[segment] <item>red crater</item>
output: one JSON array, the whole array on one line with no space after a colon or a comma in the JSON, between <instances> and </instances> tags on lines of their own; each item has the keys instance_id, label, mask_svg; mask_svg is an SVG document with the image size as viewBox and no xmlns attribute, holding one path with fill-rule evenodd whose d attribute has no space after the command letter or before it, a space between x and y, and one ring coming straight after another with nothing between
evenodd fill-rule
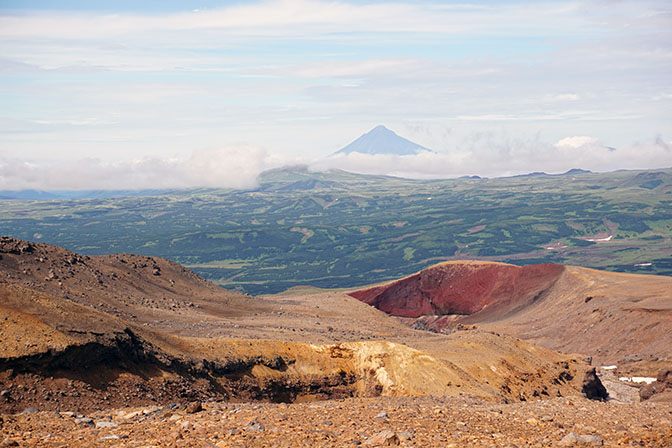
<instances>
[{"instance_id":1,"label":"red crater","mask_svg":"<svg viewBox=\"0 0 672 448\"><path fill-rule=\"evenodd\" d=\"M438 315L453 314L470 315L481 311L497 309L499 314L508 312L537 300L552 286L564 270L564 266L553 264L541 264L522 267L500 263L459 261L441 263L399 280L386 284L352 292L348 295L392 315L406 317L418 317L424 315Z\"/></svg>"}]
</instances>

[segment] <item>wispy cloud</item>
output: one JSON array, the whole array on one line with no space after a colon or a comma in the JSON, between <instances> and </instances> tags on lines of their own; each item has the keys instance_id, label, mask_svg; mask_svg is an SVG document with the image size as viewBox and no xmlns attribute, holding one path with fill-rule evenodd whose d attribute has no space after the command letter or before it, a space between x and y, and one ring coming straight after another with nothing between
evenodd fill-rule
<instances>
[{"instance_id":1,"label":"wispy cloud","mask_svg":"<svg viewBox=\"0 0 672 448\"><path fill-rule=\"evenodd\" d=\"M558 94L547 94L542 97L542 100L551 102L558 101L577 101L581 99L580 95L573 93L562 93Z\"/></svg>"},{"instance_id":2,"label":"wispy cloud","mask_svg":"<svg viewBox=\"0 0 672 448\"><path fill-rule=\"evenodd\" d=\"M45 12L28 16L7 16L0 19L0 36L19 38L45 37L71 39L116 37L137 33L151 33L200 30L268 35L303 35L308 27L313 35L364 30L384 32L433 32L453 34L471 33L486 30L518 35L522 30L507 25L507 19L526 24L527 30L537 30L541 34L566 32L568 26L574 27L592 22L590 18L580 13L579 4L571 2L557 3L534 3L524 2L497 7L491 6L440 5L420 2L363 3L310 0L277 0L230 6L217 9L210 9L150 16L137 14L98 14ZM582 19L576 24L577 17Z\"/></svg>"},{"instance_id":3,"label":"wispy cloud","mask_svg":"<svg viewBox=\"0 0 672 448\"><path fill-rule=\"evenodd\" d=\"M163 12L157 9L135 12L0 10L0 156L16 159L73 161L88 157L110 164L132 159L187 160L195 150L246 141L286 158L324 156L381 121L396 130L412 124L423 129L452 129L449 134L437 130L418 143L447 154L463 154L450 165L469 158L463 145L467 137L495 129L531 142L537 134L552 142L571 135L589 135L620 149L651 135L670 136L669 75L672 71L672 6L669 2L628 0L611 2L585 0L537 2L528 1L461 4L425 1L371 2L316 0L271 0L230 4L221 8ZM491 144L505 146L510 139Z\"/></svg>"}]
</instances>

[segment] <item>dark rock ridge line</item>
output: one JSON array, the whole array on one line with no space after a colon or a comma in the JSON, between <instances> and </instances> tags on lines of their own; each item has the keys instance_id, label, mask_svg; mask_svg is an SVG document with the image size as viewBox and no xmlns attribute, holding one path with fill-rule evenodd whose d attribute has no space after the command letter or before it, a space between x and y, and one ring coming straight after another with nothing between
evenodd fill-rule
<instances>
[{"instance_id":1,"label":"dark rock ridge line","mask_svg":"<svg viewBox=\"0 0 672 448\"><path fill-rule=\"evenodd\" d=\"M302 378L281 376L255 379L251 370L259 365L281 373L296 360L280 356L255 356L226 359L195 360L173 356L159 349L127 328L111 337L68 347L61 351L53 350L28 356L12 358L0 358L0 382L11 385L0 396L0 412L19 412L29 406L57 410L69 405L72 409L107 408L121 402L139 405L197 400L246 400L280 402L292 402L302 395L323 398L341 398L359 396L354 385L360 378L355 374L341 371L337 374L311 375ZM377 396L375 388L370 388L371 396Z\"/></svg>"},{"instance_id":2,"label":"dark rock ridge line","mask_svg":"<svg viewBox=\"0 0 672 448\"><path fill-rule=\"evenodd\" d=\"M249 372L254 366L261 365L279 371L285 371L287 366L293 364L295 360L278 356L271 357L257 356L224 360L209 360L195 361L169 355L136 335L132 330L127 328L122 332L115 332L112 338L96 338L100 340L79 345L71 345L60 351L52 349L32 355L13 358L0 358L0 370L11 369L15 372L46 373L63 370L75 371L95 368L101 365L128 368L133 365L147 363L182 375L199 376L239 376Z\"/></svg>"}]
</instances>

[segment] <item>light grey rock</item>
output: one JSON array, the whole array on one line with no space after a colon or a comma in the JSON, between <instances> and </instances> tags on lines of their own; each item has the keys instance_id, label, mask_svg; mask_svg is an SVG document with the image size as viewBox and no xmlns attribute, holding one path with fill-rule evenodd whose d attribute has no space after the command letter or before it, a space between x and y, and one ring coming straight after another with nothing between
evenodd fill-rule
<instances>
[{"instance_id":1,"label":"light grey rock","mask_svg":"<svg viewBox=\"0 0 672 448\"><path fill-rule=\"evenodd\" d=\"M400 440L396 433L392 431L388 430L384 430L367 439L364 443L364 445L371 446L395 446L400 445Z\"/></svg>"},{"instance_id":2,"label":"light grey rock","mask_svg":"<svg viewBox=\"0 0 672 448\"><path fill-rule=\"evenodd\" d=\"M75 423L83 425L94 426L94 423L92 418L86 417L75 418Z\"/></svg>"},{"instance_id":3,"label":"light grey rock","mask_svg":"<svg viewBox=\"0 0 672 448\"><path fill-rule=\"evenodd\" d=\"M413 439L413 435L411 432L405 431L400 431L402 432L397 432L397 435L401 442L402 441L409 441Z\"/></svg>"},{"instance_id":4,"label":"light grey rock","mask_svg":"<svg viewBox=\"0 0 672 448\"><path fill-rule=\"evenodd\" d=\"M265 427L260 423L256 421L251 421L246 425L245 430L247 431L251 431L258 432L265 431Z\"/></svg>"},{"instance_id":5,"label":"light grey rock","mask_svg":"<svg viewBox=\"0 0 672 448\"><path fill-rule=\"evenodd\" d=\"M576 444L580 444L594 446L602 446L604 443L603 439L598 435L581 435L571 432L565 436L559 443L560 446L571 446Z\"/></svg>"}]
</instances>

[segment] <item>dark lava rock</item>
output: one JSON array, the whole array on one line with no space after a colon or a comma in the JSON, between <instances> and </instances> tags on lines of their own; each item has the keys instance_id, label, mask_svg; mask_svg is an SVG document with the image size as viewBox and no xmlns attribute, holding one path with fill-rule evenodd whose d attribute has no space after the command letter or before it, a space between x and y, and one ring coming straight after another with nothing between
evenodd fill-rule
<instances>
[{"instance_id":1,"label":"dark lava rock","mask_svg":"<svg viewBox=\"0 0 672 448\"><path fill-rule=\"evenodd\" d=\"M197 401L193 401L195 402L190 402L185 409L186 413L191 414L199 412L203 410L201 402Z\"/></svg>"},{"instance_id":2,"label":"dark lava rock","mask_svg":"<svg viewBox=\"0 0 672 448\"><path fill-rule=\"evenodd\" d=\"M602 383L597 375L595 367L586 372L583 382L582 387L582 391L588 399L597 400L603 401L608 398L608 393L606 389Z\"/></svg>"}]
</instances>

